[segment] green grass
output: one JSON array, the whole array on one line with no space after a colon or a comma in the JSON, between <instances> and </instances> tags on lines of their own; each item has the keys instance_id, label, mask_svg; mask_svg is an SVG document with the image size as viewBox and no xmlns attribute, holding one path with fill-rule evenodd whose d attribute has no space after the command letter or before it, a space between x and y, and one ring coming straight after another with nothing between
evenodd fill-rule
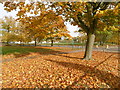
<instances>
[{"instance_id":1,"label":"green grass","mask_svg":"<svg viewBox=\"0 0 120 90\"><path fill-rule=\"evenodd\" d=\"M53 50L51 49L37 48L33 47L29 47L15 46L2 46L4 47L0 47L0 51L1 49L2 51L0 54L6 55L7 54L27 54L31 52L39 52L37 53L42 52L48 52Z\"/></svg>"},{"instance_id":2,"label":"green grass","mask_svg":"<svg viewBox=\"0 0 120 90\"><path fill-rule=\"evenodd\" d=\"M58 52L60 51L58 50L62 51L63 50L67 50L65 51L69 50L67 51L71 50L69 51L73 50L77 50L80 48L65 48L67 47L63 48L65 47L61 48L53 48L55 47L48 49L50 48L46 48L40 47L39 48L31 46L32 47L28 46L30 47L26 46L4 46L0 47L0 52L1 50L0 54L5 55L11 54L18 55L23 55L28 54L32 52L44 54L48 54Z\"/></svg>"}]
</instances>

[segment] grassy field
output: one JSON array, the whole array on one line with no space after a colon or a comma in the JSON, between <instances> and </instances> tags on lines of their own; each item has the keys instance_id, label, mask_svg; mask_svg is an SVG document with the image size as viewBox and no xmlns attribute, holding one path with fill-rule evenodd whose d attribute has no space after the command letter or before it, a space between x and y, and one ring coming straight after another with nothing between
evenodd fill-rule
<instances>
[{"instance_id":1,"label":"grassy field","mask_svg":"<svg viewBox=\"0 0 120 90\"><path fill-rule=\"evenodd\" d=\"M30 47L26 46L2 46L4 47L0 47L0 50L3 52L0 52L0 54L5 55L12 54L16 54L14 55L18 54L16 55L23 54L28 54L32 52L39 53L45 53L43 54L47 53L46 54L58 52L62 51L66 51L77 50L77 48L73 48L59 47L42 47L38 46L36 47L30 46L32 47L28 46Z\"/></svg>"},{"instance_id":2,"label":"grassy field","mask_svg":"<svg viewBox=\"0 0 120 90\"><path fill-rule=\"evenodd\" d=\"M3 46L5 47L0 47L0 48L2 51L1 55L2 53L3 55L10 54L26 54L32 52L45 52L52 51L52 49L36 48L34 47L28 47L14 46Z\"/></svg>"}]
</instances>

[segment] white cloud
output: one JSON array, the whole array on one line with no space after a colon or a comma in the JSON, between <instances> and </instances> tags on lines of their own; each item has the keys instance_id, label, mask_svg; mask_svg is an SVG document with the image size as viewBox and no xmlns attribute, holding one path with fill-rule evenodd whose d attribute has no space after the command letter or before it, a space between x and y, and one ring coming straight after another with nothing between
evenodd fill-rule
<instances>
[{"instance_id":1,"label":"white cloud","mask_svg":"<svg viewBox=\"0 0 120 90\"><path fill-rule=\"evenodd\" d=\"M8 12L4 10L4 5L0 3L0 18L3 18L5 16L11 16L15 18L16 18L17 11L14 10L10 12Z\"/></svg>"}]
</instances>

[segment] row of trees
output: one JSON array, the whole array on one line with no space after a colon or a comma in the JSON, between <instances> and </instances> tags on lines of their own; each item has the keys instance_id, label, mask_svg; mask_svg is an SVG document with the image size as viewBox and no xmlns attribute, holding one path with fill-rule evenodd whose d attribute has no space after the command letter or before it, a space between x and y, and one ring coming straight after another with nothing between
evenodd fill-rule
<instances>
[{"instance_id":1,"label":"row of trees","mask_svg":"<svg viewBox=\"0 0 120 90\"><path fill-rule=\"evenodd\" d=\"M29 21L25 23L24 23L31 27L32 26L35 28L38 24L32 24L34 23L34 19L31 23L28 22L35 18L26 18L28 13L29 13L33 14L38 15L42 18L42 19L38 19L44 22L45 22L43 25L48 22L44 21L45 20L47 19L43 18L44 15L44 17L47 15L46 12L55 12L55 15L58 17L62 16L64 21L69 21L72 25L76 25L81 29L78 31L82 31L87 34L86 50L85 51L84 59L88 60L92 58L92 50L95 39L96 34L98 31L98 33L102 31L105 32L109 30L114 30L116 33L119 29L118 22L118 18L120 17L118 13L119 11L119 2L104 2L104 0L101 0L101 2L80 2L44 2L46 3L38 2L32 2L29 4L24 3L26 2L20 2L16 3L10 2L4 2L5 10L9 11L9 12L18 8L19 8L19 10L17 16L19 16L19 19L17 20ZM45 32L48 30L49 32L49 29L45 29L41 29L41 33L42 32L45 30ZM55 16L50 15L50 18L55 17ZM40 27L41 28L42 28L42 25L39 25ZM28 31L32 32L31 30ZM48 27L46 26L45 26L43 27ZM38 23L40 24L42 23Z\"/></svg>"},{"instance_id":2,"label":"row of trees","mask_svg":"<svg viewBox=\"0 0 120 90\"><path fill-rule=\"evenodd\" d=\"M112 44L120 45L118 44L120 44L119 39L119 32L114 30L113 27L112 29L104 31L99 31L95 33L97 34L95 34L97 37L95 39L96 44L99 45ZM87 35L85 33L81 36L73 37L74 42L77 43L85 43L87 38Z\"/></svg>"},{"instance_id":3,"label":"row of trees","mask_svg":"<svg viewBox=\"0 0 120 90\"><path fill-rule=\"evenodd\" d=\"M57 16L54 12L54 11L51 10L49 11L43 13L42 12L40 16L32 16L21 18L20 17L17 21L13 18L11 17L5 17L5 19L1 20L1 25L4 30L2 30L2 37L3 35L2 41L8 42L6 43L9 44L9 42L13 41L13 42L17 41L22 43L23 42L28 43L32 41L35 41L35 47L37 42L41 42L43 40L50 40L51 42L51 46L53 46L53 42L56 40L60 40L63 36L67 38L71 38L71 36L69 34L68 29L67 31L65 24L64 26L64 21L61 16Z\"/></svg>"}]
</instances>

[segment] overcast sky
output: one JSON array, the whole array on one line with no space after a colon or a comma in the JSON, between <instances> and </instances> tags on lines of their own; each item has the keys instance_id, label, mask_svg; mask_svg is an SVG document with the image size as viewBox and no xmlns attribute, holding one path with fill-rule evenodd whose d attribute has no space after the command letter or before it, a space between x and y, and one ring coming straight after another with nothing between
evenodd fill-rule
<instances>
[{"instance_id":1,"label":"overcast sky","mask_svg":"<svg viewBox=\"0 0 120 90\"><path fill-rule=\"evenodd\" d=\"M9 12L5 11L4 8L3 4L0 3L0 18L3 18L5 16L11 16L15 18L16 18L17 11L13 10L15 11ZM75 33L74 31L78 30L78 27L77 26L73 26L69 24L71 23L67 23L67 25L66 25L68 30L70 31L70 35L73 37L75 37L79 35L79 33Z\"/></svg>"}]
</instances>

